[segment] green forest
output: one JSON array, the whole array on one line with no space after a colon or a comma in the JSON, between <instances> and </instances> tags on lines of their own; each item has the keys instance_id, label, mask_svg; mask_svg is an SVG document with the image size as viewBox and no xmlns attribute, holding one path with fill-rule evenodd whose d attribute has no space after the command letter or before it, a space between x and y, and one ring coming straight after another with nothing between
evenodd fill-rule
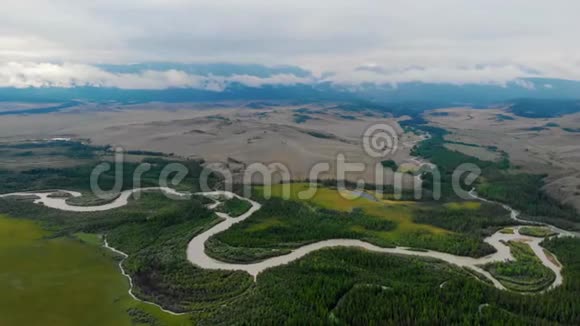
<instances>
[{"instance_id":1,"label":"green forest","mask_svg":"<svg viewBox=\"0 0 580 326\"><path fill-rule=\"evenodd\" d=\"M580 277L580 257L576 254L580 248L580 241L576 239L552 239L546 244L562 261L565 266L565 283L562 287L541 295L524 295L501 291L476 280L464 272L448 265L427 260L371 253L356 249L331 249L315 252L300 260L283 267L274 268L260 275L255 288L244 295L234 304L227 305L201 324L245 325L250 324L368 325L373 324L413 324L422 325L445 324L460 324L531 325L559 323L572 325L580 323Z\"/></svg>"},{"instance_id":2,"label":"green forest","mask_svg":"<svg viewBox=\"0 0 580 326\"><path fill-rule=\"evenodd\" d=\"M235 198L228 199L222 202L217 208L218 211L223 212L233 217L238 217L246 212L250 209L251 205L248 201L244 200L234 197Z\"/></svg>"},{"instance_id":3,"label":"green forest","mask_svg":"<svg viewBox=\"0 0 580 326\"><path fill-rule=\"evenodd\" d=\"M479 257L495 252L493 248L482 240L486 237L506 226L514 225L514 221L509 218L508 212L498 205L486 204L473 207L456 203L444 206L431 204L411 205L400 204L394 205L375 203L363 199L357 208L348 208L344 211L338 211L324 206L324 201L315 199L313 203L294 200L283 200L275 197L268 200L262 200L263 207L250 218L211 238L206 249L209 255L221 260L232 262L251 262L274 256L285 254L290 250L317 241L340 238L359 239L385 247L405 246L424 249L430 249L459 255ZM338 200L338 195L335 191L324 188L327 193L337 194L331 200ZM340 205L331 201L331 205Z\"/></svg>"},{"instance_id":4,"label":"green forest","mask_svg":"<svg viewBox=\"0 0 580 326\"><path fill-rule=\"evenodd\" d=\"M554 281L555 277L554 273L542 264L538 257L534 253L527 243L510 241L508 244L512 254L516 260L508 262L502 262L489 264L483 267L493 275L508 289L520 292L536 292L544 290Z\"/></svg>"},{"instance_id":5,"label":"green forest","mask_svg":"<svg viewBox=\"0 0 580 326\"><path fill-rule=\"evenodd\" d=\"M157 192L148 192L124 207L109 211L86 213L65 212L31 204L29 200L0 199L0 213L13 219L31 221L41 226L46 232L39 241L86 238L99 239L92 235L103 235L110 245L128 254L122 265L132 277L135 295L177 312L185 312L188 323L201 325L298 324L318 325L419 324L508 324L521 325L554 324L580 325L580 240L572 238L547 238L542 245L555 254L563 265L564 285L543 294L525 295L499 290L479 280L466 271L436 260L374 253L354 248L328 249L312 253L292 263L267 270L258 276L256 282L245 272L203 270L186 261L187 243L196 235L219 222L219 218L205 207L208 200L195 196L187 200L171 200ZM497 205L468 201L460 201L450 195L440 204L433 202L391 202L389 207L366 199L352 203L339 200L332 188L322 187L319 195L310 202L273 198L266 200L255 194L264 206L254 216L211 239L207 244L208 253L226 261L249 262L284 253L305 243L332 238L356 238L384 246L405 245L479 257L490 253L493 249L481 241L484 237L500 229L515 225L504 209ZM0 193L36 189L58 188L87 191L86 179L93 163L78 167L0 173ZM492 266L489 270L511 282L528 283L543 289L551 276L536 263L527 249L512 245L517 262ZM130 306L124 311L135 325L183 325L183 318L152 311L141 306ZM191 189L200 172L200 161L188 161L190 172L182 187ZM459 162L461 153L431 151L432 160ZM156 177L166 158L147 159L154 165L146 185L156 185ZM248 205L234 201L222 208L233 215L246 211ZM510 175L505 163L481 163L495 173ZM105 255L105 261L121 260L105 249L94 246L82 248ZM484 186L491 172L485 172L479 187ZM513 280L514 271L529 278ZM110 184L110 175L103 178L103 188ZM127 171L135 170L135 163L126 163Z\"/></svg>"}]
</instances>

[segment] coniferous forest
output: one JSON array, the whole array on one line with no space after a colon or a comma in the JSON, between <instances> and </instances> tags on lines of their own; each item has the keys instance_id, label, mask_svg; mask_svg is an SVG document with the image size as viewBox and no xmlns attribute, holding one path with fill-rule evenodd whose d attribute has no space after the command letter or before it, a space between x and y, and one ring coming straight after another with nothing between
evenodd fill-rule
<instances>
[{"instance_id":1,"label":"coniferous forest","mask_svg":"<svg viewBox=\"0 0 580 326\"><path fill-rule=\"evenodd\" d=\"M155 192L147 192L138 200L131 200L127 206L116 210L86 213L65 212L31 204L29 200L0 199L0 213L15 219L31 219L48 231L52 239L71 238L80 233L103 234L110 245L128 254L122 265L133 281L135 295L176 312L185 312L190 323L202 325L230 324L341 324L358 325L381 324L535 324L580 324L580 240L573 238L549 238L542 245L556 255L563 266L564 285L541 294L526 295L497 289L467 271L437 260L375 253L355 248L326 249L314 252L292 263L267 270L259 275L255 282L247 273L200 269L186 260L185 249L190 239L219 222L219 218L205 206L209 203L201 197L175 201ZM248 262L283 254L303 243L337 237L358 238L384 245L390 244L376 232L395 233L400 222L377 219L370 208L347 211L334 211L319 204L274 199L261 199L264 208L253 217L209 241L206 250L226 261ZM409 223L425 230L446 230L452 237L432 237L429 242L416 242L415 246L451 251L469 248L468 243L473 243L472 249L458 254L481 256L493 251L480 241L485 237L502 228L514 225L499 205L461 202L449 197L442 206L428 201L396 208L410 215ZM32 173L38 187L54 177L71 176L67 179L73 189L85 189L82 183L76 183L88 169L54 169ZM508 277L515 270L529 270L531 277L544 277L543 271L523 258L524 265L490 265L491 272ZM138 308L126 311L137 324L162 325L165 320ZM233 200L221 208L235 215L246 210L248 205ZM4 174L11 190L20 186L13 174ZM253 239L242 236L249 230L259 235ZM195 179L199 165L191 163L194 168L190 178ZM155 169L149 180L155 180Z\"/></svg>"}]
</instances>

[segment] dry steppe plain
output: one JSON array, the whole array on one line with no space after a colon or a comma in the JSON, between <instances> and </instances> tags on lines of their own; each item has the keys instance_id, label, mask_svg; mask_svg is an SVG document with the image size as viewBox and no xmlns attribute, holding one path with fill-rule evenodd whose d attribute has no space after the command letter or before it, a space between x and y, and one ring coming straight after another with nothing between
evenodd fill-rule
<instances>
[{"instance_id":1,"label":"dry steppe plain","mask_svg":"<svg viewBox=\"0 0 580 326\"><path fill-rule=\"evenodd\" d=\"M348 173L345 178L354 181L362 178L368 182L389 184L393 182L392 172L386 170L383 180L375 178L375 165L383 159L392 159L399 163L408 162L410 149L421 138L411 133L404 133L396 118L366 110L355 112L336 109L336 103L300 105L282 103L260 104L258 110L247 102L224 102L226 103L180 104L154 103L125 105L119 104L96 104L88 103L48 114L8 115L0 117L0 142L5 142L62 137L90 140L92 144L117 146L127 150L146 150L168 153L187 158L201 158L217 167L230 169L238 175L253 163L281 163L288 168L292 179L308 179L311 167L318 163L329 163L331 171L320 174L321 178L337 179L337 156L342 153L347 161L366 164L365 172ZM384 158L374 158L366 154L362 145L362 135L369 126L379 123L386 123L395 129L399 137L397 151ZM405 184L409 186L413 178L405 175Z\"/></svg>"},{"instance_id":2,"label":"dry steppe plain","mask_svg":"<svg viewBox=\"0 0 580 326\"><path fill-rule=\"evenodd\" d=\"M509 154L510 160L517 171L541 174L547 174L545 189L548 194L561 201L575 206L580 210L580 133L567 131L564 128L576 129L580 124L580 113L553 118L529 118L512 115L507 108L488 109L458 108L447 108L428 113L427 117L431 124L447 129L452 133L445 138L452 141L488 146L494 146ZM462 150L461 145L454 150Z\"/></svg>"}]
</instances>

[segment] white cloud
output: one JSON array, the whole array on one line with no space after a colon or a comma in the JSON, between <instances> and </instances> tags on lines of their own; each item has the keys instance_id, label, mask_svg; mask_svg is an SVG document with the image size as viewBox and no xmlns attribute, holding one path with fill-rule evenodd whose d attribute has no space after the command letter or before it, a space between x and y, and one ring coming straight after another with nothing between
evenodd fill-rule
<instances>
[{"instance_id":1,"label":"white cloud","mask_svg":"<svg viewBox=\"0 0 580 326\"><path fill-rule=\"evenodd\" d=\"M63 64L22 62L9 62L0 65L0 87L14 87L18 88L35 87L61 87L66 88L80 86L115 87L125 89L154 89L177 88L191 88L215 91L221 91L231 83L237 83L252 87L260 87L264 85L289 85L312 82L311 78L302 78L287 74L279 74L263 78L248 75L218 76L211 75L207 76L195 75L176 70L157 71L149 70L138 73L112 73L93 66L82 64Z\"/></svg>"},{"instance_id":2,"label":"white cloud","mask_svg":"<svg viewBox=\"0 0 580 326\"><path fill-rule=\"evenodd\" d=\"M411 67L399 70L393 69L390 70L380 66L374 65L370 69L368 65L367 66L350 71L341 72L328 77L324 80L343 85L354 85L362 83L390 84L395 85L400 83L417 82L461 84L467 83L476 84L493 84L504 85L510 81L515 81L519 86L529 88L531 83L518 79L525 77L535 77L536 75L530 73L519 67L510 65L502 66L491 66L457 67L450 66L444 67Z\"/></svg>"},{"instance_id":3,"label":"white cloud","mask_svg":"<svg viewBox=\"0 0 580 326\"><path fill-rule=\"evenodd\" d=\"M266 85L287 85L306 84L310 84L316 81L312 78L308 77L298 77L294 75L290 74L279 74L263 78L254 76L246 75L235 75L230 77L222 78L223 82L236 82L247 86L254 87L260 87Z\"/></svg>"},{"instance_id":4,"label":"white cloud","mask_svg":"<svg viewBox=\"0 0 580 326\"><path fill-rule=\"evenodd\" d=\"M246 62L268 64L298 64L321 76L333 71L338 82L369 80L402 81L406 80L501 83L508 78L522 78L536 71L539 76L573 79L580 79L580 43L576 42L580 22L577 18L580 2L573 0L510 0L467 1L461 0L416 1L378 0L282 0L271 2L260 0L114 0L92 1L60 0L20 0L3 3L0 13L0 62L69 62L88 65L102 63L129 63L153 61L176 62ZM159 79L168 84L204 84L196 78L172 73L138 78L153 88ZM112 78L121 84L139 83L132 76L101 76L102 72L90 71L108 81ZM356 68L371 63L388 73L357 72ZM292 76L280 77L281 82L292 82ZM250 77L239 77L255 84Z\"/></svg>"},{"instance_id":5,"label":"white cloud","mask_svg":"<svg viewBox=\"0 0 580 326\"><path fill-rule=\"evenodd\" d=\"M535 87L534 83L531 82L526 80L516 79L512 82L514 82L514 84L526 89L533 90L535 89Z\"/></svg>"}]
</instances>

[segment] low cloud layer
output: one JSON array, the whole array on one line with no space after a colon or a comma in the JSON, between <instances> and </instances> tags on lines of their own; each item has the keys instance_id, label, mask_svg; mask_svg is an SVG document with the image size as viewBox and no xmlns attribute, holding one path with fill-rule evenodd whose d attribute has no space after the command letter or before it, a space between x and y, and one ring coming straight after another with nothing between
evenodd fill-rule
<instances>
[{"instance_id":1,"label":"low cloud layer","mask_svg":"<svg viewBox=\"0 0 580 326\"><path fill-rule=\"evenodd\" d=\"M236 83L251 87L260 87L264 85L284 85L309 84L313 82L312 78L299 77L289 74L278 74L267 77L259 77L248 75L219 76L211 75L207 76L195 75L172 69L163 71L147 70L137 73L114 73L93 66L82 64L23 63L11 62L0 65L0 87L13 87L17 88L38 87L57 87L66 88L82 86L105 87L112 87L124 89L147 89L190 88L214 91L223 91L229 84Z\"/></svg>"},{"instance_id":2,"label":"low cloud layer","mask_svg":"<svg viewBox=\"0 0 580 326\"><path fill-rule=\"evenodd\" d=\"M178 71L144 71L137 74L113 74L94 67L98 64L121 64L145 62L219 62L297 65L313 72L314 78L344 84L367 82L398 83L408 81L467 83L499 83L528 76L539 76L580 80L580 43L576 42L580 22L577 18L580 2L573 0L538 1L522 0L495 0L481 1L443 0L426 2L387 0L323 0L317 1L295 0L268 1L260 0L140 0L107 0L92 2L68 0L22 0L4 3L0 12L0 66L3 85L22 87L26 85L64 85L89 84L130 88L188 87L221 89L229 80L196 76ZM241 82L253 86L274 83L313 82L288 75L263 80L248 76L235 76Z\"/></svg>"},{"instance_id":3,"label":"low cloud layer","mask_svg":"<svg viewBox=\"0 0 580 326\"><path fill-rule=\"evenodd\" d=\"M257 88L267 85L275 85L288 86L301 84L312 85L324 83L347 87L370 83L380 85L389 85L395 87L400 83L416 82L456 84L490 84L503 86L510 82L514 82L524 88L532 87L521 78L542 76L537 72L530 71L518 66L506 66L450 67L427 68L421 67L410 67L406 69L388 69L375 65L369 65L358 67L352 70L318 76L312 75L300 76L290 73L277 73L274 68L269 76L258 76L251 74L231 74L223 75L212 73L202 75L190 73L179 69L146 69L133 72L113 72L97 66L82 64L64 64L21 62L0 63L0 87L26 88L31 87L52 87L65 88L89 86L94 87L108 87L124 89L138 89L149 90L173 88L189 88L219 92L225 90L231 83ZM263 67L264 72L268 71L268 67Z\"/></svg>"}]
</instances>

